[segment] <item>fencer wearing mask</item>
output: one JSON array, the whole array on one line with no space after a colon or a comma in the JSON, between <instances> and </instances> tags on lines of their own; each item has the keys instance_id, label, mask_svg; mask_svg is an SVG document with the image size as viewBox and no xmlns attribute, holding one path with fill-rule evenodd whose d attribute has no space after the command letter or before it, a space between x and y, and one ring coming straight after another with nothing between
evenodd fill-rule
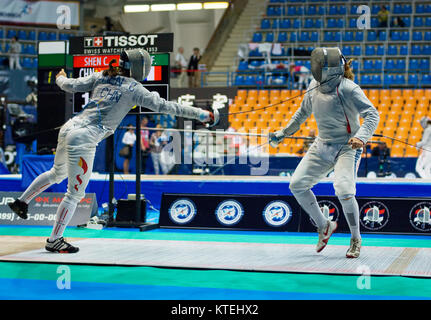
<instances>
[{"instance_id":1,"label":"fencer wearing mask","mask_svg":"<svg viewBox=\"0 0 431 320\"><path fill-rule=\"evenodd\" d=\"M61 253L76 253L79 249L65 241L63 237L63 232L70 221L80 200L85 196L85 190L89 181L92 171L96 148L99 142L113 133L132 107L136 105L148 108L154 111L197 120L213 124L215 120L212 113L201 109L182 105L162 99L157 92L151 92L144 88L140 82L147 78L151 68L151 58L147 51L141 49L125 50L121 54L118 68L113 66L114 60L109 64L109 69L102 72L96 72L88 76L75 79L67 77L63 69L57 74L56 83L63 90L71 93L92 91L89 103L85 106L83 111L65 123L60 130L54 163L52 169L38 176L17 200L10 204L11 209L22 219L27 219L28 204L32 199L55 183L61 183L67 176L68 180L67 191L57 210L55 221L50 238L46 242L45 250Z\"/></svg>"},{"instance_id":2,"label":"fencer wearing mask","mask_svg":"<svg viewBox=\"0 0 431 320\"><path fill-rule=\"evenodd\" d=\"M346 254L347 258L356 258L360 256L361 242L359 219L359 208L355 197L357 172L362 152L365 145L372 136L378 125L379 119L379 113L358 85L353 82L354 77L351 67L351 59L348 63L339 48L315 48L311 54L311 69L314 80L311 81L300 107L288 123L286 127L270 135L270 143L274 148L285 138L295 133L311 114L315 116L318 129L318 136L296 169L290 181L290 190L300 205L310 216L317 226L318 230L318 242L316 248L317 253L322 251L337 228L337 222L331 220L324 216L311 189L316 184L334 169L334 186L335 192L341 204L351 232L350 246ZM364 124L360 125L359 117L364 119Z\"/></svg>"}]
</instances>

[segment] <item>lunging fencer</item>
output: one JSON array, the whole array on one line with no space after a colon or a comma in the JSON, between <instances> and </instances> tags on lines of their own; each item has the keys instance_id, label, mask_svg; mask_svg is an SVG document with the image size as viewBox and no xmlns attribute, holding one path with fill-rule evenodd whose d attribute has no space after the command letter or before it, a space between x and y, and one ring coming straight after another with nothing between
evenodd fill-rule
<instances>
[{"instance_id":1,"label":"lunging fencer","mask_svg":"<svg viewBox=\"0 0 431 320\"><path fill-rule=\"evenodd\" d=\"M66 242L63 236L64 231L71 219L79 202L84 196L92 171L96 148L99 142L112 134L132 107L136 105L145 107L154 111L198 120L213 125L218 122L218 115L202 109L180 105L160 98L157 92L150 92L139 83L149 75L151 67L151 58L147 51L140 49L122 51L118 67L113 67L114 60L109 64L109 69L102 72L96 72L86 77L74 79L67 78L63 69L56 75L56 83L63 90L71 93L92 91L89 103L85 106L83 111L65 123L60 130L58 137L58 143L53 167L48 171L38 176L17 200L10 204L11 209L22 219L27 219L28 204L32 199L55 183L61 183L67 176L68 180L67 191L57 210L55 221L50 238L46 242L45 250L61 253L76 253L79 249Z\"/></svg>"},{"instance_id":2,"label":"lunging fencer","mask_svg":"<svg viewBox=\"0 0 431 320\"><path fill-rule=\"evenodd\" d=\"M312 51L311 58L311 69L313 78L305 95L300 107L289 122L286 127L270 135L270 143L274 148L285 138L299 130L301 124L313 113L316 119L318 130L318 136L296 169L290 181L290 190L300 205L310 216L318 227L318 242L316 248L317 253L322 251L337 228L337 222L329 220L323 215L315 196L310 189L334 169L334 186L335 192L341 204L351 232L350 247L345 256L349 258L356 258L360 256L361 242L359 219L359 208L355 197L357 172L363 148L378 126L379 118L379 113L358 85L353 82L354 76L351 67L352 60L347 62L339 48L317 48ZM360 126L359 117L363 117L364 121Z\"/></svg>"},{"instance_id":3,"label":"lunging fencer","mask_svg":"<svg viewBox=\"0 0 431 320\"><path fill-rule=\"evenodd\" d=\"M424 148L418 158L416 164L416 170L421 178L427 178L427 179L431 178L431 152L427 150L431 150L431 119L426 116L420 119L419 121L424 131L423 130L422 140L415 145L420 148Z\"/></svg>"}]
</instances>

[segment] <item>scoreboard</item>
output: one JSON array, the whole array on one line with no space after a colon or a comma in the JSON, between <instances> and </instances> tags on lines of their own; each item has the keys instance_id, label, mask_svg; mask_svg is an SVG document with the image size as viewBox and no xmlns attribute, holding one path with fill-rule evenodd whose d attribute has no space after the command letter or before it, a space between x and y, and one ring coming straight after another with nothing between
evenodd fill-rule
<instances>
[{"instance_id":1,"label":"scoreboard","mask_svg":"<svg viewBox=\"0 0 431 320\"><path fill-rule=\"evenodd\" d=\"M169 60L169 53L161 53L159 54L150 54L152 62L152 66L148 78L141 82L149 91L157 91L161 97L167 100L169 99ZM112 66L118 66L120 55L73 55L73 77L76 78L88 76L95 72L100 72L109 68L109 63L114 59L117 61ZM76 113L80 112L87 103L88 103L91 93L87 92L85 93L75 93L73 100L73 112ZM131 113L135 113L137 108L133 108ZM145 111L144 105L139 112Z\"/></svg>"}]
</instances>

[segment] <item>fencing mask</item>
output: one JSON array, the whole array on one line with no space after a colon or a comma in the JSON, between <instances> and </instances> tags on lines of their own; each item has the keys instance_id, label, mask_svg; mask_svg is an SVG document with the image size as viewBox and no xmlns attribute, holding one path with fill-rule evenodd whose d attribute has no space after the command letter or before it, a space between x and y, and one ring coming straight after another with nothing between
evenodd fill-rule
<instances>
[{"instance_id":1,"label":"fencing mask","mask_svg":"<svg viewBox=\"0 0 431 320\"><path fill-rule=\"evenodd\" d=\"M311 71L314 79L320 83L326 82L328 80L333 76L340 75L344 75L344 69L345 59L341 52L339 48L315 48L311 54Z\"/></svg>"},{"instance_id":2,"label":"fencing mask","mask_svg":"<svg viewBox=\"0 0 431 320\"><path fill-rule=\"evenodd\" d=\"M125 69L130 71L130 77L131 77L138 81L142 81L146 79L150 71L151 67L151 58L149 54L146 50L142 49L134 49L130 50L126 50L122 52L120 57L119 66Z\"/></svg>"},{"instance_id":3,"label":"fencing mask","mask_svg":"<svg viewBox=\"0 0 431 320\"><path fill-rule=\"evenodd\" d=\"M423 129L425 129L427 126L429 121L431 121L431 119L429 117L426 116L422 117L419 121L419 122Z\"/></svg>"}]
</instances>

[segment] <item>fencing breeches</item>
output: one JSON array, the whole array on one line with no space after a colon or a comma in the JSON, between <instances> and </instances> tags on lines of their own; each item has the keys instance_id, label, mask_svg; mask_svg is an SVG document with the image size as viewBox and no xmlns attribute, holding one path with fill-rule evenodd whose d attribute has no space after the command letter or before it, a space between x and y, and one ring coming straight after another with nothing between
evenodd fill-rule
<instances>
[{"instance_id":1,"label":"fencing breeches","mask_svg":"<svg viewBox=\"0 0 431 320\"><path fill-rule=\"evenodd\" d=\"M307 153L301 161L295 171L290 182L290 189L300 205L310 216L319 228L323 228L325 226L327 219L321 211L317 201L310 189L334 169L334 187L336 195L341 200L355 197L356 191L356 176L359 165L362 149L353 150L350 146L339 144L326 144L317 139L312 145ZM349 206L342 203L344 212L345 207L349 209L347 213L353 212ZM346 217L349 224L357 219ZM354 222L352 227L355 227Z\"/></svg>"}]
</instances>

